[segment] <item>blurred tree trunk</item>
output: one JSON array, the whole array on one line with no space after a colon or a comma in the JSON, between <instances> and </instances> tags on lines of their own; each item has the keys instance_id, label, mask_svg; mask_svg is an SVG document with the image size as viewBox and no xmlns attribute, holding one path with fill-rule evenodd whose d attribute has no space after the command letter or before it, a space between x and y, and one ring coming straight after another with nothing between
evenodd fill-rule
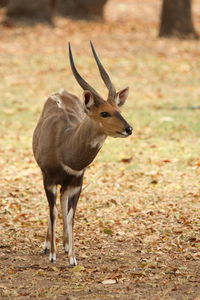
<instances>
[{"instance_id":1,"label":"blurred tree trunk","mask_svg":"<svg viewBox=\"0 0 200 300\"><path fill-rule=\"evenodd\" d=\"M4 7L8 4L8 0L0 0L0 7Z\"/></svg>"},{"instance_id":2,"label":"blurred tree trunk","mask_svg":"<svg viewBox=\"0 0 200 300\"><path fill-rule=\"evenodd\" d=\"M56 0L32 0L34 1L28 0L9 0L7 10L7 18L11 19L20 20L26 20L32 22L42 21L43 22L47 22L52 23L53 5L55 1Z\"/></svg>"},{"instance_id":3,"label":"blurred tree trunk","mask_svg":"<svg viewBox=\"0 0 200 300\"><path fill-rule=\"evenodd\" d=\"M198 37L193 25L191 7L191 0L163 0L161 16L160 29L159 36L162 37L167 37L174 36L180 38L193 38L197 39Z\"/></svg>"},{"instance_id":4,"label":"blurred tree trunk","mask_svg":"<svg viewBox=\"0 0 200 300\"><path fill-rule=\"evenodd\" d=\"M74 19L99 20L103 20L104 10L104 6L108 0L57 0L57 9L58 13L64 16L70 17Z\"/></svg>"}]
</instances>

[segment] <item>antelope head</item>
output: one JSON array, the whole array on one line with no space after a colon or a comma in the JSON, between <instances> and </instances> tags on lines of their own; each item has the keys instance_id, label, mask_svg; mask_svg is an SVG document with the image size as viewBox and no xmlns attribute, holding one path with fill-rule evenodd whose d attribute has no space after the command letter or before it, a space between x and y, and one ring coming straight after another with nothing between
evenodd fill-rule
<instances>
[{"instance_id":1,"label":"antelope head","mask_svg":"<svg viewBox=\"0 0 200 300\"><path fill-rule=\"evenodd\" d=\"M105 84L108 90L108 96L107 100L103 99L94 88L89 85L81 76L77 70L74 63L71 47L69 42L69 55L71 68L75 78L84 91L83 94L83 103L86 113L90 118L94 120L100 131L107 136L118 137L126 137L132 134L132 127L128 123L122 116L119 109L125 102L128 96L129 88L125 88L117 92L114 86L111 81L109 76L99 59L92 43L90 41L92 51L100 73L101 77Z\"/></svg>"}]
</instances>

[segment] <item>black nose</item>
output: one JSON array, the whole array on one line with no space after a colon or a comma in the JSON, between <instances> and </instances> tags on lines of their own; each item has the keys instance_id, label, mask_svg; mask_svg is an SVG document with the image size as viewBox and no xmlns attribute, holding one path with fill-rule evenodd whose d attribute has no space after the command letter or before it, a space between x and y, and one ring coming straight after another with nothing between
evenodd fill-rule
<instances>
[{"instance_id":1,"label":"black nose","mask_svg":"<svg viewBox=\"0 0 200 300\"><path fill-rule=\"evenodd\" d=\"M130 126L129 126L125 128L126 133L129 135L133 134L132 133L133 128Z\"/></svg>"}]
</instances>

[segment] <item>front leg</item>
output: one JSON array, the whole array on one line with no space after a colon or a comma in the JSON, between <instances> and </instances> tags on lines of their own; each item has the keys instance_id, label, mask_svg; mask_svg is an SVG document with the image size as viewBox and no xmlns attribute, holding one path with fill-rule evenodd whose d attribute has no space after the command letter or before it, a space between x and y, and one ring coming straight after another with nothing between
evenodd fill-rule
<instances>
[{"instance_id":1,"label":"front leg","mask_svg":"<svg viewBox=\"0 0 200 300\"><path fill-rule=\"evenodd\" d=\"M75 258L74 249L73 228L74 222L74 218L76 207L80 194L81 190L81 186L77 186L69 186L61 189L61 203L63 218L63 244L65 252L68 252L69 262L71 266L73 266L77 265L76 256Z\"/></svg>"},{"instance_id":2,"label":"front leg","mask_svg":"<svg viewBox=\"0 0 200 300\"><path fill-rule=\"evenodd\" d=\"M50 241L51 231L50 233L51 229L51 220L49 216L48 223L48 224L46 236L44 244L44 252L45 254L49 253L50 249Z\"/></svg>"},{"instance_id":3,"label":"front leg","mask_svg":"<svg viewBox=\"0 0 200 300\"><path fill-rule=\"evenodd\" d=\"M48 185L44 180L44 186L49 205L49 219L47 233L44 248L44 252L47 253L49 249L50 251L49 259L51 262L55 262L56 260L56 247L55 236L56 226L57 214L56 201L57 193L57 189L56 185Z\"/></svg>"},{"instance_id":4,"label":"front leg","mask_svg":"<svg viewBox=\"0 0 200 300\"><path fill-rule=\"evenodd\" d=\"M68 193L67 188L62 188L61 191L61 205L63 221L63 246L66 253L68 253L69 249L68 233L67 224L68 206Z\"/></svg>"}]
</instances>

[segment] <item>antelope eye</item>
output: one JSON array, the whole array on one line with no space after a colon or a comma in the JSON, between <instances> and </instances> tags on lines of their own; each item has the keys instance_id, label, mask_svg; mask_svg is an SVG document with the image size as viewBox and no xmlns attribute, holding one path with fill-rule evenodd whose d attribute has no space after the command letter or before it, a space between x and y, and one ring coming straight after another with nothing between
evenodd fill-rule
<instances>
[{"instance_id":1,"label":"antelope eye","mask_svg":"<svg viewBox=\"0 0 200 300\"><path fill-rule=\"evenodd\" d=\"M100 113L101 117L106 118L112 116L107 112L102 112Z\"/></svg>"}]
</instances>

